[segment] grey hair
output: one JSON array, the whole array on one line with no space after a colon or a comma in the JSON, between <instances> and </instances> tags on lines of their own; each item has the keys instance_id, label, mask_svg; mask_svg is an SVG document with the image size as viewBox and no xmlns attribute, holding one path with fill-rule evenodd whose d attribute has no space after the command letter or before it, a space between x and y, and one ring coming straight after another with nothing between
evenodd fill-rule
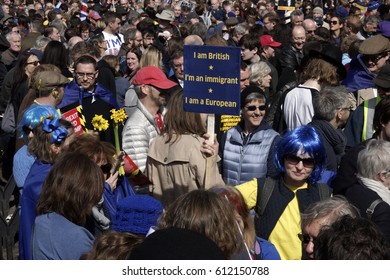
<instances>
[{"instance_id":1,"label":"grey hair","mask_svg":"<svg viewBox=\"0 0 390 280\"><path fill-rule=\"evenodd\" d=\"M7 41L10 41L11 40L11 36L17 36L19 40L20 38L21 40L21 35L19 33L15 32L12 32L12 31L8 33L7 32L6 37Z\"/></svg>"},{"instance_id":2,"label":"grey hair","mask_svg":"<svg viewBox=\"0 0 390 280\"><path fill-rule=\"evenodd\" d=\"M237 24L234 28L234 33L239 34L243 34L247 31L248 27L248 24L245 22Z\"/></svg>"},{"instance_id":3,"label":"grey hair","mask_svg":"<svg viewBox=\"0 0 390 280\"><path fill-rule=\"evenodd\" d=\"M42 35L38 36L35 42L35 44L33 48L36 49L40 50L42 51L51 40L50 38L43 36L45 35Z\"/></svg>"},{"instance_id":4,"label":"grey hair","mask_svg":"<svg viewBox=\"0 0 390 280\"><path fill-rule=\"evenodd\" d=\"M304 16L304 13L300 10L293 10L295 11L291 12L291 19L293 19L295 17L300 16Z\"/></svg>"},{"instance_id":5,"label":"grey hair","mask_svg":"<svg viewBox=\"0 0 390 280\"><path fill-rule=\"evenodd\" d=\"M62 33L63 35L64 29L64 25L61 19L60 19L57 18L53 20L49 25L49 26L57 28L61 35Z\"/></svg>"},{"instance_id":6,"label":"grey hair","mask_svg":"<svg viewBox=\"0 0 390 280\"><path fill-rule=\"evenodd\" d=\"M256 83L261 82L261 80L269 74L271 73L271 69L266 62L262 61L260 61L249 65L249 66L251 74L250 75L250 80L252 83Z\"/></svg>"},{"instance_id":7,"label":"grey hair","mask_svg":"<svg viewBox=\"0 0 390 280\"><path fill-rule=\"evenodd\" d=\"M312 204L306 209L304 213L301 213L301 228L304 229L318 219L327 218L327 224L329 225L333 223L339 219L344 216L350 216L354 218L360 217L360 213L358 209L352 204L343 196L339 195L335 195L335 196L316 202Z\"/></svg>"},{"instance_id":8,"label":"grey hair","mask_svg":"<svg viewBox=\"0 0 390 280\"><path fill-rule=\"evenodd\" d=\"M325 87L320 93L317 98L313 98L313 103L314 113L315 117L321 120L330 121L335 118L335 115L338 109L346 108L348 101L348 91L346 87L342 86L338 86L334 87Z\"/></svg>"},{"instance_id":9,"label":"grey hair","mask_svg":"<svg viewBox=\"0 0 390 280\"><path fill-rule=\"evenodd\" d=\"M125 44L126 43L130 40L134 40L136 36L137 29L131 28L123 32L124 40Z\"/></svg>"},{"instance_id":10,"label":"grey hair","mask_svg":"<svg viewBox=\"0 0 390 280\"><path fill-rule=\"evenodd\" d=\"M266 102L266 100L264 94L260 92L251 92L251 93L247 95L245 99L244 104L241 104L241 107L243 107L247 104L252 102L253 101L258 101L265 104Z\"/></svg>"},{"instance_id":11,"label":"grey hair","mask_svg":"<svg viewBox=\"0 0 390 280\"><path fill-rule=\"evenodd\" d=\"M381 20L378 16L374 15L369 15L371 16L365 17L364 21L364 25L371 23L375 23L378 24Z\"/></svg>"},{"instance_id":12,"label":"grey hair","mask_svg":"<svg viewBox=\"0 0 390 280\"><path fill-rule=\"evenodd\" d=\"M378 174L383 171L390 171L390 142L382 140L373 139L369 141L365 149L361 151L358 155L358 159L357 166L358 173L361 177L370 179L374 180L378 180Z\"/></svg>"}]
</instances>

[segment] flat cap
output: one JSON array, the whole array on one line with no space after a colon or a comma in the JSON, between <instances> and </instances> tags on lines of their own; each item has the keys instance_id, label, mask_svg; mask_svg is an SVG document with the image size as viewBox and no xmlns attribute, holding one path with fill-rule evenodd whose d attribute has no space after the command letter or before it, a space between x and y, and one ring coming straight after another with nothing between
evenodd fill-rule
<instances>
[{"instance_id":1,"label":"flat cap","mask_svg":"<svg viewBox=\"0 0 390 280\"><path fill-rule=\"evenodd\" d=\"M363 41L359 48L359 53L366 55L373 55L382 53L386 51L390 51L390 46L389 39L381 35L376 35L374 36L369 38Z\"/></svg>"},{"instance_id":2,"label":"flat cap","mask_svg":"<svg viewBox=\"0 0 390 280\"><path fill-rule=\"evenodd\" d=\"M35 79L36 84L34 85L35 87L38 91L45 90L49 90L56 87L63 86L64 86L70 82L66 77L59 73L57 73L53 71L43 71L38 73L37 72Z\"/></svg>"}]
</instances>

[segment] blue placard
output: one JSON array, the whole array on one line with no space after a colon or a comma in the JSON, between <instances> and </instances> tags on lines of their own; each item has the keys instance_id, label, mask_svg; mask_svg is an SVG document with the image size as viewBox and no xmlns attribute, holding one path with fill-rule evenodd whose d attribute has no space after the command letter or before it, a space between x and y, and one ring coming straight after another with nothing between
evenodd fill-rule
<instances>
[{"instance_id":1,"label":"blue placard","mask_svg":"<svg viewBox=\"0 0 390 280\"><path fill-rule=\"evenodd\" d=\"M240 63L241 55L240 48L236 47L224 47L206 46L186 45L184 48L184 111L214 114L240 115Z\"/></svg>"}]
</instances>

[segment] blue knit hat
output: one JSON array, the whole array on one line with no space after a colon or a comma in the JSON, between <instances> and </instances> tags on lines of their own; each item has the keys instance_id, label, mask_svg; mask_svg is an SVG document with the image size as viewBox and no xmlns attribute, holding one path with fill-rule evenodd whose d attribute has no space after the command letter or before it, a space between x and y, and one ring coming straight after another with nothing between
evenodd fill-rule
<instances>
[{"instance_id":1,"label":"blue knit hat","mask_svg":"<svg viewBox=\"0 0 390 280\"><path fill-rule=\"evenodd\" d=\"M371 1L368 6L367 11L371 11L379 8L380 4L378 2L372 1Z\"/></svg>"},{"instance_id":2,"label":"blue knit hat","mask_svg":"<svg viewBox=\"0 0 390 280\"><path fill-rule=\"evenodd\" d=\"M225 21L226 19L226 14L225 10L221 9L217 9L219 10L212 10L212 13L211 13L213 17L217 20L221 21Z\"/></svg>"},{"instance_id":3,"label":"blue knit hat","mask_svg":"<svg viewBox=\"0 0 390 280\"><path fill-rule=\"evenodd\" d=\"M390 37L390 21L382 21L378 24L377 33L382 35L388 38Z\"/></svg>"},{"instance_id":4,"label":"blue knit hat","mask_svg":"<svg viewBox=\"0 0 390 280\"><path fill-rule=\"evenodd\" d=\"M163 207L160 201L159 201L154 198L147 195L133 195L124 198L118 201L117 206L117 211L115 220L113 221L112 228L114 230L122 232L128 232L136 234L141 234L146 235L149 230L151 226L157 225L157 221L163 211Z\"/></svg>"},{"instance_id":5,"label":"blue knit hat","mask_svg":"<svg viewBox=\"0 0 390 280\"><path fill-rule=\"evenodd\" d=\"M347 9L345 7L341 6L339 6L336 10L335 14L341 18L344 19L347 17L348 17L349 13Z\"/></svg>"}]
</instances>

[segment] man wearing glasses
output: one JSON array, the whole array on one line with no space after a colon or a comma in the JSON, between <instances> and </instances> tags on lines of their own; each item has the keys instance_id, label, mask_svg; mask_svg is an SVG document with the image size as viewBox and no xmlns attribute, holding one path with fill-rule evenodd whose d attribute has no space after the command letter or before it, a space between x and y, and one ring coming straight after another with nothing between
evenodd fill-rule
<instances>
[{"instance_id":1,"label":"man wearing glasses","mask_svg":"<svg viewBox=\"0 0 390 280\"><path fill-rule=\"evenodd\" d=\"M343 196L336 195L327 199L314 203L301 214L301 224L302 232L297 235L302 242L304 253L303 259L314 259L314 242L322 228L329 226L339 219L344 216L349 216L353 218L358 218L360 215L359 210L353 205Z\"/></svg>"},{"instance_id":2,"label":"man wearing glasses","mask_svg":"<svg viewBox=\"0 0 390 280\"><path fill-rule=\"evenodd\" d=\"M96 60L90 56L84 55L77 59L75 63L75 75L74 79L65 89L65 93L62 102L58 107L61 111L63 113L75 108L80 105L82 105L82 111L85 118L85 124L86 128L93 131L92 120L95 115L102 115L103 118L109 121L111 113L110 112L111 109L119 109L115 97L115 92L114 94L96 82L99 73ZM98 133L101 140L110 142L114 144L114 134L111 124L106 131Z\"/></svg>"}]
</instances>

